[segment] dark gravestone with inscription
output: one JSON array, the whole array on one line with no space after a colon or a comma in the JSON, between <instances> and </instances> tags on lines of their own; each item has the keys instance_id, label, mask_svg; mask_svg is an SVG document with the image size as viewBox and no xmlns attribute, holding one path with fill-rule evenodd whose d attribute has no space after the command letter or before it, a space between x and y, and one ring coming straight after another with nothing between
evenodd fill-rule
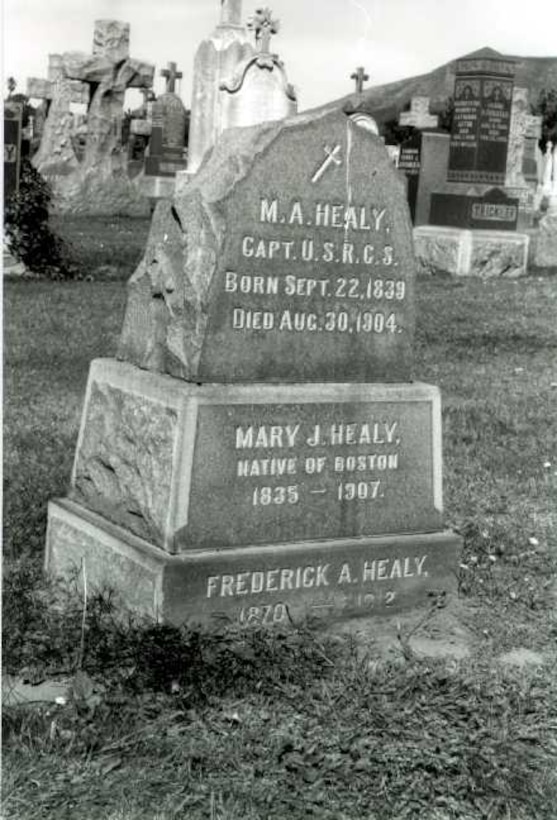
<instances>
[{"instance_id":1,"label":"dark gravestone with inscription","mask_svg":"<svg viewBox=\"0 0 557 820\"><path fill-rule=\"evenodd\" d=\"M442 529L440 397L437 387L410 382L414 323L414 263L410 222L403 184L379 139L342 113L336 112L227 132L189 186L155 213L145 256L132 278L118 360L98 360L92 363L69 498L50 504L46 565L55 573L86 562L89 581L115 585L131 606L172 621L205 621L222 614L242 623L278 623L313 615L377 614L411 608L453 588L460 539Z\"/></svg>"},{"instance_id":2,"label":"dark gravestone with inscription","mask_svg":"<svg viewBox=\"0 0 557 820\"><path fill-rule=\"evenodd\" d=\"M4 109L4 203L12 195L17 193L19 189L19 184L21 157L22 105L6 101Z\"/></svg>"},{"instance_id":3,"label":"dark gravestone with inscription","mask_svg":"<svg viewBox=\"0 0 557 820\"><path fill-rule=\"evenodd\" d=\"M177 71L175 63L169 63L169 68L161 70L161 75L166 78L166 92L155 101L152 106L152 125L149 144L149 155L145 159L145 176L175 177L176 172L187 169L187 160L184 158L187 114L181 99L175 92L175 80L182 77L182 73Z\"/></svg>"},{"instance_id":4,"label":"dark gravestone with inscription","mask_svg":"<svg viewBox=\"0 0 557 820\"><path fill-rule=\"evenodd\" d=\"M508 197L501 189L490 189L482 197L445 193L436 193L432 195L431 200L430 223L435 225L457 227L467 229L500 230L516 231L519 208L519 199Z\"/></svg>"},{"instance_id":5,"label":"dark gravestone with inscription","mask_svg":"<svg viewBox=\"0 0 557 820\"><path fill-rule=\"evenodd\" d=\"M401 144L398 168L405 173L407 180L407 195L412 221L414 224L416 217L416 213L417 199L420 175L421 161L422 133L418 131L413 135Z\"/></svg>"},{"instance_id":6,"label":"dark gravestone with inscription","mask_svg":"<svg viewBox=\"0 0 557 820\"><path fill-rule=\"evenodd\" d=\"M454 95L454 112L447 179L451 182L483 183L501 185L505 183L515 66L514 62L489 49L488 48L457 61Z\"/></svg>"},{"instance_id":7,"label":"dark gravestone with inscription","mask_svg":"<svg viewBox=\"0 0 557 820\"><path fill-rule=\"evenodd\" d=\"M341 113L324 117L304 117L252 128L231 130L220 142L183 195L157 210L144 259L131 281L119 356L137 365L197 382L403 381L410 379L414 320L414 264L411 229L403 188L381 142Z\"/></svg>"}]
</instances>

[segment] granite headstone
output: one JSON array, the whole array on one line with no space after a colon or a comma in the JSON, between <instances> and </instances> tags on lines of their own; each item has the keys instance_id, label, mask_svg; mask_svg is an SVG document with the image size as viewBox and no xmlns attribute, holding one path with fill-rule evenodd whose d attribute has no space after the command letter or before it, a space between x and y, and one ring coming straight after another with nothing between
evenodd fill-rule
<instances>
[{"instance_id":1,"label":"granite headstone","mask_svg":"<svg viewBox=\"0 0 557 820\"><path fill-rule=\"evenodd\" d=\"M418 190L419 184L421 164L422 134L418 130L401 144L398 165L399 170L404 172L407 180L407 194L412 222L415 223Z\"/></svg>"},{"instance_id":2,"label":"granite headstone","mask_svg":"<svg viewBox=\"0 0 557 820\"><path fill-rule=\"evenodd\" d=\"M454 95L454 112L447 179L451 182L482 183L503 185L505 181L515 68L515 62L488 48L457 61Z\"/></svg>"},{"instance_id":3,"label":"granite headstone","mask_svg":"<svg viewBox=\"0 0 557 820\"><path fill-rule=\"evenodd\" d=\"M495 188L489 190L482 196L434 193L431 198L430 224L477 230L498 230L515 231L517 227L519 201L515 198L508 197L503 190Z\"/></svg>"},{"instance_id":4,"label":"granite headstone","mask_svg":"<svg viewBox=\"0 0 557 820\"><path fill-rule=\"evenodd\" d=\"M65 572L85 562L90 585L110 582L133 608L177 623L208 620L219 615L244 624L290 623L308 615L327 616L396 612L427 603L453 589L460 538L442 529L440 392L434 386L411 382L414 314L414 253L405 186L379 138L342 112L328 112L225 133L188 187L157 207L145 255L130 283L119 359L92 362L68 499L50 503L46 563L51 572Z\"/></svg>"},{"instance_id":5,"label":"granite headstone","mask_svg":"<svg viewBox=\"0 0 557 820\"><path fill-rule=\"evenodd\" d=\"M215 147L212 157L180 197L157 208L144 259L130 283L119 357L140 366L197 382L404 381L410 379L414 322L414 277L412 243L404 187L380 140L339 111L227 132Z\"/></svg>"}]
</instances>

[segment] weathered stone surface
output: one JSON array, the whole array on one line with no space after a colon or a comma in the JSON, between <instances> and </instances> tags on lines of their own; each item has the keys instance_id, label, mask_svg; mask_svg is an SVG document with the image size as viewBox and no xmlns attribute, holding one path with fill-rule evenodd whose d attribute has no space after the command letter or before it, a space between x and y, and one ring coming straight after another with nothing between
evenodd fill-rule
<instances>
[{"instance_id":1,"label":"weathered stone surface","mask_svg":"<svg viewBox=\"0 0 557 820\"><path fill-rule=\"evenodd\" d=\"M414 314L414 262L411 229L404 187L380 140L339 111L225 132L211 156L183 192L170 203L160 203L155 214L145 255L129 284L128 302L118 357L143 367L197 382L302 381L404 381L410 378Z\"/></svg>"},{"instance_id":2,"label":"weathered stone surface","mask_svg":"<svg viewBox=\"0 0 557 820\"><path fill-rule=\"evenodd\" d=\"M33 157L33 164L43 174L67 175L72 173L79 165L74 146L76 134L76 119L71 111L71 103L87 104L89 100L89 90L87 85L78 81L68 79L64 74L62 65L63 59L59 54L49 54L48 79L29 78L27 82L27 94L30 98L49 101L48 113L41 127L41 139L39 148Z\"/></svg>"},{"instance_id":3,"label":"weathered stone surface","mask_svg":"<svg viewBox=\"0 0 557 820\"><path fill-rule=\"evenodd\" d=\"M434 226L421 226L414 229L415 252L418 264L423 273L448 273L459 276L476 276L480 278L506 277L513 278L526 275L528 258L529 238L527 234L499 231L478 230L474 231Z\"/></svg>"},{"instance_id":4,"label":"weathered stone surface","mask_svg":"<svg viewBox=\"0 0 557 820\"><path fill-rule=\"evenodd\" d=\"M223 91L227 96L227 120L226 127L243 127L273 120L279 120L294 115L297 110L297 101L294 90L287 80L284 65L275 54L259 54L248 58L240 64L231 80L222 84Z\"/></svg>"},{"instance_id":5,"label":"weathered stone surface","mask_svg":"<svg viewBox=\"0 0 557 820\"><path fill-rule=\"evenodd\" d=\"M513 90L508 148L505 185L513 187L526 187L526 181L523 174L524 152L526 132L526 118L531 113L528 101L528 89L517 87Z\"/></svg>"},{"instance_id":6,"label":"weathered stone surface","mask_svg":"<svg viewBox=\"0 0 557 820\"><path fill-rule=\"evenodd\" d=\"M221 88L221 83L229 80L240 63L254 54L254 46L249 42L246 30L242 23L242 0L225 0L221 5L221 16L220 23L210 37L204 40L199 46L194 59L192 101L189 140L189 170L193 172L197 171L206 153L215 143L218 137L229 124L227 109L230 98Z\"/></svg>"},{"instance_id":7,"label":"weathered stone surface","mask_svg":"<svg viewBox=\"0 0 557 820\"><path fill-rule=\"evenodd\" d=\"M472 251L470 265L470 275L477 276L484 279L497 277L514 278L525 276L527 271L529 236L525 234L490 231L473 232Z\"/></svg>"},{"instance_id":8,"label":"weathered stone surface","mask_svg":"<svg viewBox=\"0 0 557 820\"><path fill-rule=\"evenodd\" d=\"M84 560L87 574L93 585L99 588L108 586L119 591L123 596L128 606L133 610L147 613L146 602L150 604L150 614L156 618L160 595L155 560L150 563L139 550L136 556L128 555L122 550L109 549L114 545L105 538L99 537L100 532L89 524L86 517L66 514L68 507L75 510L82 509L65 501L63 507L50 503L49 508L49 520L47 534L46 570L54 575L62 575L68 570L82 574Z\"/></svg>"},{"instance_id":9,"label":"weathered stone surface","mask_svg":"<svg viewBox=\"0 0 557 820\"><path fill-rule=\"evenodd\" d=\"M294 89L288 82L283 62L270 49L271 36L279 31L279 21L273 18L269 8L258 8L248 26L255 32L257 53L244 59L237 67L233 75L221 83L221 88L226 96L224 103L228 118L222 127L244 127L272 120L279 120L294 115L297 110L297 99Z\"/></svg>"},{"instance_id":10,"label":"weathered stone surface","mask_svg":"<svg viewBox=\"0 0 557 820\"><path fill-rule=\"evenodd\" d=\"M463 237L464 232L460 229L444 227L428 226L421 226L414 229L414 245L417 264L421 272L429 274L448 273L455 275L461 275L466 267L464 256Z\"/></svg>"},{"instance_id":11,"label":"weathered stone surface","mask_svg":"<svg viewBox=\"0 0 557 820\"><path fill-rule=\"evenodd\" d=\"M540 221L536 240L534 262L537 266L544 267L550 267L557 266L557 213L551 213L544 216Z\"/></svg>"},{"instance_id":12,"label":"weathered stone surface","mask_svg":"<svg viewBox=\"0 0 557 820\"><path fill-rule=\"evenodd\" d=\"M107 57L113 62L124 60L129 57L130 29L130 24L120 21L111 19L95 20L93 43L93 54L103 55Z\"/></svg>"},{"instance_id":13,"label":"weathered stone surface","mask_svg":"<svg viewBox=\"0 0 557 820\"><path fill-rule=\"evenodd\" d=\"M411 99L411 106L410 110L401 112L399 116L399 125L404 126L412 126L418 129L435 128L438 126L438 116L430 114L429 110L430 104L430 98L426 96L416 96Z\"/></svg>"},{"instance_id":14,"label":"weathered stone surface","mask_svg":"<svg viewBox=\"0 0 557 820\"><path fill-rule=\"evenodd\" d=\"M42 136L39 150L33 159L34 165L53 183L54 193L52 206L54 211L62 213L145 215L149 213L149 203L142 200L141 188L127 177L127 151L122 145L121 135L125 92L128 87L151 88L155 67L147 63L129 58L129 25L118 21L102 20L95 23L93 50L91 55L74 52L49 56L49 85L31 79L29 90L36 94L41 90L52 100ZM70 111L70 103L88 101L87 124L79 123ZM76 149L84 135L86 148Z\"/></svg>"},{"instance_id":15,"label":"weathered stone surface","mask_svg":"<svg viewBox=\"0 0 557 820\"><path fill-rule=\"evenodd\" d=\"M128 58L122 62L115 62L109 56L101 54L90 55L74 52L68 52L63 55L64 72L68 77L81 80L89 85L92 90L88 116L88 133L83 168L96 168L100 170L110 164L113 155L121 153L121 126L125 93L126 89L130 87L142 88L152 86L154 71L154 65Z\"/></svg>"},{"instance_id":16,"label":"weathered stone surface","mask_svg":"<svg viewBox=\"0 0 557 820\"><path fill-rule=\"evenodd\" d=\"M454 570L463 546L461 538L448 531L425 534L413 534L321 542L309 541L288 546L238 549L226 551L207 550L170 556L96 515L69 501L50 502L45 569L53 575L78 574L86 566L89 589L108 586L116 590L120 599L139 613L179 625L207 623L225 617L234 623L253 626L303 622L308 616L331 619L340 617L382 615L430 607L437 597L444 601L456 591L457 575Z\"/></svg>"},{"instance_id":17,"label":"weathered stone surface","mask_svg":"<svg viewBox=\"0 0 557 820\"><path fill-rule=\"evenodd\" d=\"M207 548L229 549L253 544L286 543L315 539L350 538L396 532L434 531L440 527L442 510L440 408L438 389L427 385L294 385L287 394L283 386L264 385L252 386L193 385L110 360L97 360L92 364L70 495L72 499L168 552Z\"/></svg>"},{"instance_id":18,"label":"weathered stone surface","mask_svg":"<svg viewBox=\"0 0 557 820\"><path fill-rule=\"evenodd\" d=\"M144 395L139 402L135 396L108 383L97 380L91 382L72 481L71 498L123 525L135 534L158 543L164 543L172 479L175 441L177 436L177 413L171 406L164 407Z\"/></svg>"}]
</instances>

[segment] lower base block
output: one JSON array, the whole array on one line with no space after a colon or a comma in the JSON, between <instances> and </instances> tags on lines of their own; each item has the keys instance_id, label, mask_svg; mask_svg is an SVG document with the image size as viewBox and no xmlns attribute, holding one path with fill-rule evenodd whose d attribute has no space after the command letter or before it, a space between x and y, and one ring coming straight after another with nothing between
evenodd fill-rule
<instances>
[{"instance_id":1,"label":"lower base block","mask_svg":"<svg viewBox=\"0 0 557 820\"><path fill-rule=\"evenodd\" d=\"M190 551L179 555L170 555L74 503L65 499L50 503L46 556L46 571L59 577L85 568L89 587L107 585L116 590L123 602L133 610L170 623L207 623L216 617L247 624L295 622L310 616L333 618L407 611L431 601L434 596L453 593L456 589L458 564L463 539L449 531L279 545L221 550Z\"/></svg>"},{"instance_id":2,"label":"lower base block","mask_svg":"<svg viewBox=\"0 0 557 820\"><path fill-rule=\"evenodd\" d=\"M419 269L425 273L435 273L440 271L458 276L473 276L485 279L499 277L514 278L525 276L527 272L529 241L528 234L508 231L471 230L431 225L422 225L414 229L414 242L416 257Z\"/></svg>"}]
</instances>

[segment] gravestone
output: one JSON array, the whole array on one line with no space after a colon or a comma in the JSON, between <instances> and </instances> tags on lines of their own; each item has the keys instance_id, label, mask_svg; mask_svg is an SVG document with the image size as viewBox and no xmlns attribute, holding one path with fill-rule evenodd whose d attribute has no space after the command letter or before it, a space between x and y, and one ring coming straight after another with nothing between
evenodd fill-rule
<instances>
[{"instance_id":1,"label":"gravestone","mask_svg":"<svg viewBox=\"0 0 557 820\"><path fill-rule=\"evenodd\" d=\"M23 109L21 104L11 102L7 99L4 103L4 164L3 187L3 199L5 204L12 195L17 194L19 187L21 160L22 126Z\"/></svg>"},{"instance_id":2,"label":"gravestone","mask_svg":"<svg viewBox=\"0 0 557 820\"><path fill-rule=\"evenodd\" d=\"M515 61L504 57L490 49L484 49L457 61L454 95L454 111L447 179L452 182L483 183L491 185L504 185L506 172L515 67Z\"/></svg>"},{"instance_id":3,"label":"gravestone","mask_svg":"<svg viewBox=\"0 0 557 820\"><path fill-rule=\"evenodd\" d=\"M55 574L85 564L90 585L108 581L136 609L176 623L206 621L219 615L244 624L290 623L311 615L332 617L401 611L425 603L453 589L460 538L442 529L440 398L438 388L412 381L415 264L405 187L378 137L339 111L226 131L198 173L174 200L157 205L145 255L130 282L118 360L96 360L91 367L69 498L49 504L46 567Z\"/></svg>"},{"instance_id":4,"label":"gravestone","mask_svg":"<svg viewBox=\"0 0 557 820\"><path fill-rule=\"evenodd\" d=\"M192 100L188 160L188 170L193 173L198 169L205 155L214 144L223 130L229 127L228 107L231 97L222 89L222 84L230 80L240 63L254 55L255 51L249 40L246 28L242 22L242 0L220 0L220 21L214 32L198 46L194 60Z\"/></svg>"},{"instance_id":5,"label":"gravestone","mask_svg":"<svg viewBox=\"0 0 557 820\"><path fill-rule=\"evenodd\" d=\"M511 114L516 113L518 96L513 94L515 61L489 49L483 49L457 61L454 97L454 115L449 144L440 137L435 141L429 140L428 148L439 149L436 157L425 159L424 144L422 148L422 170L417 199L417 216L414 236L417 260L422 271L441 271L458 275L472 275L484 278L499 276L512 277L526 275L530 237L516 231L524 204L520 189L505 186L510 158ZM445 181L438 179L448 150ZM424 172L427 163L429 175Z\"/></svg>"},{"instance_id":6,"label":"gravestone","mask_svg":"<svg viewBox=\"0 0 557 820\"><path fill-rule=\"evenodd\" d=\"M436 225L478 230L497 230L516 231L517 226L519 199L508 197L503 190L495 188L488 191L482 196L478 196L451 194L433 194L431 200L431 222Z\"/></svg>"},{"instance_id":7,"label":"gravestone","mask_svg":"<svg viewBox=\"0 0 557 820\"><path fill-rule=\"evenodd\" d=\"M400 171L404 172L407 180L407 196L412 222L416 223L416 213L417 199L420 176L422 143L422 136L421 132L417 131L401 143L398 161L398 167Z\"/></svg>"},{"instance_id":8,"label":"gravestone","mask_svg":"<svg viewBox=\"0 0 557 820\"><path fill-rule=\"evenodd\" d=\"M58 81L69 89L76 82L79 89L87 89L88 106L86 127L76 131L74 118L69 110L63 116L64 130L59 139L60 157L53 160L44 154L48 145L45 129L39 153L34 158L34 163L48 178L53 190L52 207L58 212L88 215L103 214L148 215L149 203L143 196L138 186L128 176L128 151L123 142L122 127L124 116L124 99L127 88L149 88L153 82L154 67L144 61L129 58L130 24L114 20L97 20L95 24L92 53L68 52L57 56L55 68L62 79ZM59 95L53 98L49 113L49 120ZM70 107L66 96L58 104Z\"/></svg>"},{"instance_id":9,"label":"gravestone","mask_svg":"<svg viewBox=\"0 0 557 820\"><path fill-rule=\"evenodd\" d=\"M399 126L411 126L418 129L429 129L438 127L438 116L430 114L429 110L430 102L430 98L426 96L416 96L411 98L411 105L410 110L401 112L399 116Z\"/></svg>"},{"instance_id":10,"label":"gravestone","mask_svg":"<svg viewBox=\"0 0 557 820\"><path fill-rule=\"evenodd\" d=\"M151 125L148 157L145 158L145 172L146 176L174 178L177 172L186 169L188 161L184 158L187 121L187 114L182 101L175 91L175 82L183 76L177 69L176 63L170 62L167 69L161 70L161 74L166 80L166 92L153 102L151 112Z\"/></svg>"},{"instance_id":11,"label":"gravestone","mask_svg":"<svg viewBox=\"0 0 557 820\"><path fill-rule=\"evenodd\" d=\"M228 79L221 82L220 90L225 94L226 127L239 127L252 125L262 122L281 119L296 113L297 103L295 91L288 81L283 63L278 56L270 51L271 36L279 31L279 22L274 19L270 10L266 8L257 10L248 27L255 32L256 46L256 54L247 57L239 63L233 75Z\"/></svg>"},{"instance_id":12,"label":"gravestone","mask_svg":"<svg viewBox=\"0 0 557 820\"><path fill-rule=\"evenodd\" d=\"M62 65L65 76L88 85L90 89L90 100L88 110L88 130L83 167L85 171L92 169L99 174L111 173L125 161L125 154L122 150L121 137L125 93L128 88L151 88L153 81L154 67L150 64L129 57L130 24L114 20L96 20L95 24L92 55L76 52L67 52L62 55Z\"/></svg>"},{"instance_id":13,"label":"gravestone","mask_svg":"<svg viewBox=\"0 0 557 820\"><path fill-rule=\"evenodd\" d=\"M68 175L78 166L79 161L74 148L75 118L71 110L71 104L89 104L89 87L84 83L70 79L64 74L62 54L49 54L48 79L29 78L27 82L27 97L42 100L46 106L45 119L41 127L41 138L39 147L33 158L33 164L44 175L58 174Z\"/></svg>"}]
</instances>

